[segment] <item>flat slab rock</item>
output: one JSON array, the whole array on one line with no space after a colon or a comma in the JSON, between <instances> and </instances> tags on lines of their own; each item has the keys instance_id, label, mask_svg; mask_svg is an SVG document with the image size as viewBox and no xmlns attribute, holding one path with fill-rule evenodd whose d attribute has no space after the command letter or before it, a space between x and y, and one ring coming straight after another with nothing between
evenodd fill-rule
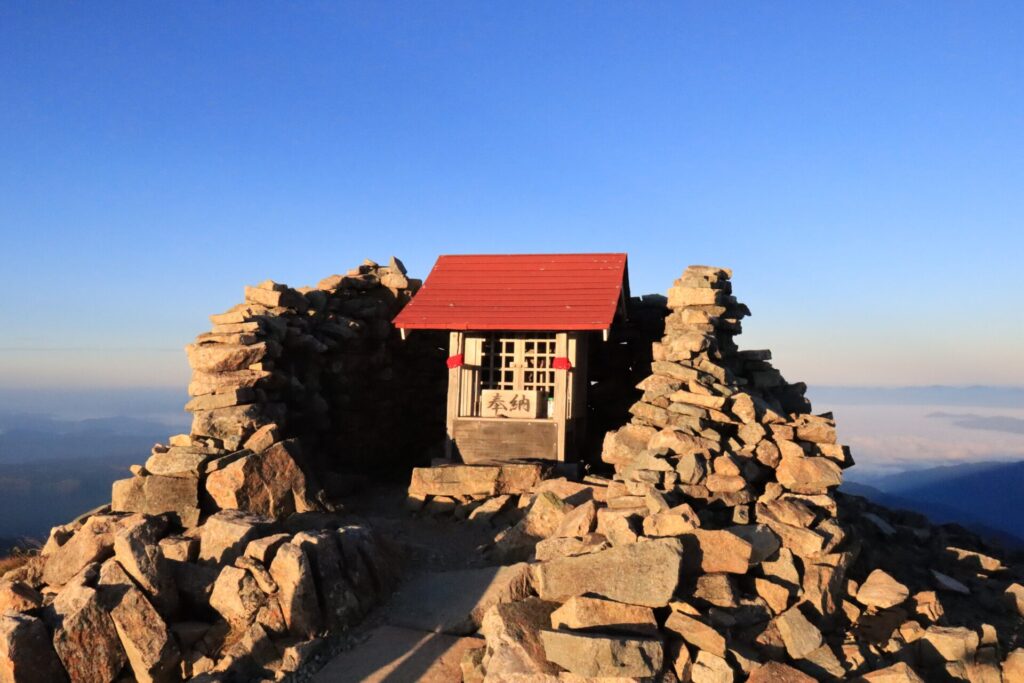
<instances>
[{"instance_id":1,"label":"flat slab rock","mask_svg":"<svg viewBox=\"0 0 1024 683\"><path fill-rule=\"evenodd\" d=\"M332 660L312 678L315 683L390 683L400 681L418 681L422 683L451 683L463 680L460 665L463 654L469 650L484 646L483 639L476 637L461 637L384 625L374 630L369 639Z\"/></svg>"},{"instance_id":2,"label":"flat slab rock","mask_svg":"<svg viewBox=\"0 0 1024 683\"><path fill-rule=\"evenodd\" d=\"M662 641L655 639L602 635L563 631L541 631L540 636L547 659L577 675L591 678L632 677L647 677L656 675L661 671L663 663Z\"/></svg>"},{"instance_id":3,"label":"flat slab rock","mask_svg":"<svg viewBox=\"0 0 1024 683\"><path fill-rule=\"evenodd\" d=\"M910 594L908 588L880 569L875 569L865 580L856 594L856 600L866 606L882 609L893 607L907 600Z\"/></svg>"},{"instance_id":4,"label":"flat slab rock","mask_svg":"<svg viewBox=\"0 0 1024 683\"><path fill-rule=\"evenodd\" d=\"M401 586L389 603L387 622L394 626L455 635L467 635L475 632L480 626L484 613L495 604L520 600L529 593L529 568L524 562L510 566L428 573L412 578Z\"/></svg>"},{"instance_id":5,"label":"flat slab rock","mask_svg":"<svg viewBox=\"0 0 1024 683\"><path fill-rule=\"evenodd\" d=\"M561 558L533 565L534 585L541 599L563 602L574 596L592 595L619 602L655 608L667 605L678 585L683 554L681 544L675 539L662 539L615 547L582 556Z\"/></svg>"},{"instance_id":6,"label":"flat slab rock","mask_svg":"<svg viewBox=\"0 0 1024 683\"><path fill-rule=\"evenodd\" d=\"M492 465L475 464L471 465L445 465L427 468L414 468L408 493L413 495L456 496L462 495L479 496L490 496L502 494L520 494L532 491L547 474L546 468L540 463L505 463Z\"/></svg>"}]
</instances>

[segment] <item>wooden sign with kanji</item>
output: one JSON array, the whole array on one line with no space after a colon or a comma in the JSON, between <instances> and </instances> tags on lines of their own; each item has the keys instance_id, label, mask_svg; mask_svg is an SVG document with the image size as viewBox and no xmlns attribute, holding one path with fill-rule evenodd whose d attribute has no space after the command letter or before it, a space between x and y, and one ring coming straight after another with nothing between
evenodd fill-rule
<instances>
[{"instance_id":1,"label":"wooden sign with kanji","mask_svg":"<svg viewBox=\"0 0 1024 683\"><path fill-rule=\"evenodd\" d=\"M538 392L534 390L481 390L481 413L483 417L532 418L537 418L540 413L538 399Z\"/></svg>"}]
</instances>

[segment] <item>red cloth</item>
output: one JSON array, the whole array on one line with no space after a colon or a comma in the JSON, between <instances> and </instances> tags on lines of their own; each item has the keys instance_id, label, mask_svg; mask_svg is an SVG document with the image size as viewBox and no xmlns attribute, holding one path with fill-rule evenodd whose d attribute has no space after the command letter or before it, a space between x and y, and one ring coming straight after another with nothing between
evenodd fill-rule
<instances>
[{"instance_id":1,"label":"red cloth","mask_svg":"<svg viewBox=\"0 0 1024 683\"><path fill-rule=\"evenodd\" d=\"M452 369L460 367L464 364L464 354L459 354L452 356L448 357L446 363L448 368Z\"/></svg>"},{"instance_id":2,"label":"red cloth","mask_svg":"<svg viewBox=\"0 0 1024 683\"><path fill-rule=\"evenodd\" d=\"M567 357L554 357L552 367L557 370L568 370L572 368L572 365L570 361Z\"/></svg>"}]
</instances>

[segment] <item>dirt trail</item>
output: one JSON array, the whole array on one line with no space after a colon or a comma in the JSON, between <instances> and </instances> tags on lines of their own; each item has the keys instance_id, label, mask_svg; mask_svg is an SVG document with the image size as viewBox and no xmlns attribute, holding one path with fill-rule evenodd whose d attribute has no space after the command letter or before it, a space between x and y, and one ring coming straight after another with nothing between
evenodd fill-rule
<instances>
[{"instance_id":1,"label":"dirt trail","mask_svg":"<svg viewBox=\"0 0 1024 683\"><path fill-rule=\"evenodd\" d=\"M355 497L346 499L346 508L370 522L379 535L398 548L403 556L402 581L390 599L373 610L360 624L343 635L328 639L320 653L290 680L319 683L407 683L411 681L430 683L459 683L461 679L460 661L464 650L483 644L479 638L440 632L446 631L469 635L466 629L452 625L464 620L499 568L489 568L477 548L493 538L494 530L445 518L412 515L404 509L405 488L396 485L370 489Z\"/></svg>"}]
</instances>

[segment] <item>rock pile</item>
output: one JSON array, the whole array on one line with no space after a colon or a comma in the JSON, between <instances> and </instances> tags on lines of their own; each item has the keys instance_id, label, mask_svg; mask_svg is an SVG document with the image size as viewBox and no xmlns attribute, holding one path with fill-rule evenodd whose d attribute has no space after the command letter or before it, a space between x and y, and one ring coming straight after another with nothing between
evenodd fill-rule
<instances>
[{"instance_id":1,"label":"rock pile","mask_svg":"<svg viewBox=\"0 0 1024 683\"><path fill-rule=\"evenodd\" d=\"M210 681L280 679L307 659L314 637L356 624L368 609L388 593L395 580L393 561L370 528L335 515L296 515L280 520L230 509L213 514L200 525L184 530L170 516L117 513L105 509L55 531L41 555L0 579L0 680L20 683L24 681Z\"/></svg>"},{"instance_id":2,"label":"rock pile","mask_svg":"<svg viewBox=\"0 0 1024 683\"><path fill-rule=\"evenodd\" d=\"M532 597L493 607L482 623L488 646L463 662L467 680L518 681L804 681L861 678L866 681L1021 680L1023 566L1009 567L978 539L958 529L933 527L917 516L893 513L835 491L852 460L848 449L837 442L833 416L812 414L802 384L788 384L771 365L768 351L739 351L733 339L749 311L733 297L728 269L690 266L669 292L664 338L653 345L652 374L641 383L643 397L631 408L631 422L606 436L602 459L615 468L612 480L546 480L511 504L517 516L487 519L505 524L488 550L497 562L532 560ZM422 485L431 475L415 474L416 492L447 496L469 521L509 506L508 493L458 490L456 480L473 480L473 474L446 475L446 491Z\"/></svg>"},{"instance_id":3,"label":"rock pile","mask_svg":"<svg viewBox=\"0 0 1024 683\"><path fill-rule=\"evenodd\" d=\"M444 390L444 350L422 334L417 342L400 343L390 321L419 286L394 258L387 267L369 261L347 273L326 278L315 288L294 289L270 281L245 289L245 302L211 318L214 327L186 348L193 373L186 410L193 414L192 430L155 447L145 464L132 466L132 477L114 483L111 504L55 530L37 558L0 579L0 681L143 681L275 679L296 668L309 651L311 638L355 624L393 586L396 564L369 527L339 510L326 494L347 471L366 469L367 458L386 463L393 455L425 457L422 444L441 439L444 416L430 410Z\"/></svg>"}]
</instances>

